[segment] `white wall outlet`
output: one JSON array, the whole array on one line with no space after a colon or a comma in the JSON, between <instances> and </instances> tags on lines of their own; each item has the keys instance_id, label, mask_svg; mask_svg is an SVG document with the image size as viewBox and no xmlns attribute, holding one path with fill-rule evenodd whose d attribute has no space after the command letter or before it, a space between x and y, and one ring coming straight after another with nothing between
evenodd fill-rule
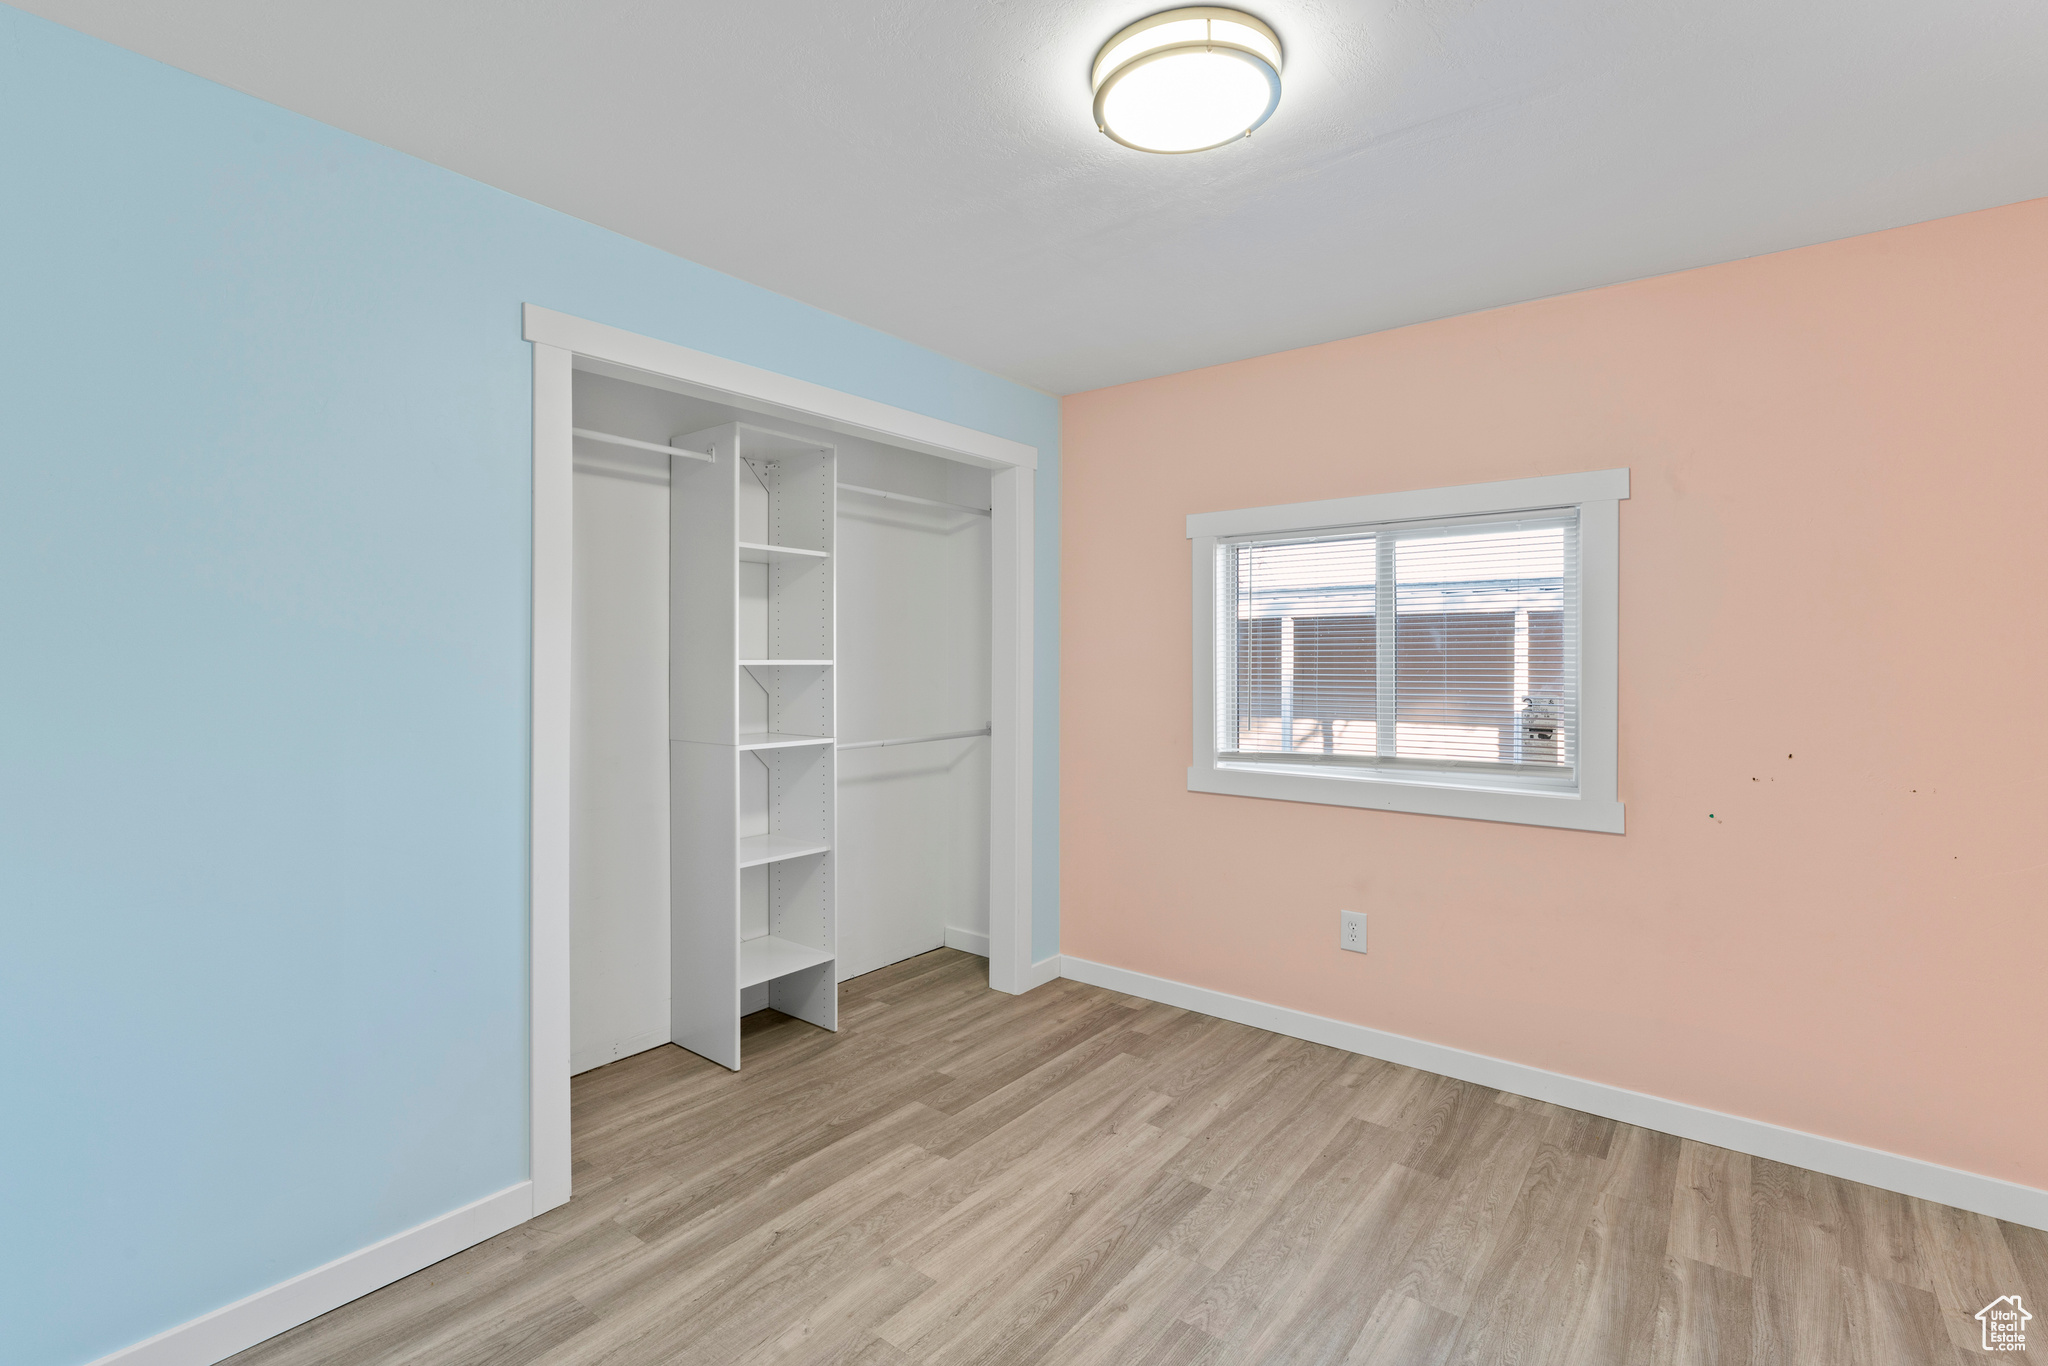
<instances>
[{"instance_id":1,"label":"white wall outlet","mask_svg":"<svg viewBox=\"0 0 2048 1366\"><path fill-rule=\"evenodd\" d=\"M1367 912L1340 911L1340 948L1349 951L1367 953Z\"/></svg>"}]
</instances>

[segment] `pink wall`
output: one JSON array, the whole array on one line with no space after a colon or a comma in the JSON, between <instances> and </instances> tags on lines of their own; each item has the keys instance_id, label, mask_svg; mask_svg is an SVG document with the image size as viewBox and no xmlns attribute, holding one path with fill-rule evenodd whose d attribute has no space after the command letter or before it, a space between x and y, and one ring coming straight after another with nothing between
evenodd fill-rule
<instances>
[{"instance_id":1,"label":"pink wall","mask_svg":"<svg viewBox=\"0 0 2048 1366\"><path fill-rule=\"evenodd\" d=\"M2045 1188L2048 1184L2047 843L2040 832L2048 770L2048 200L1077 395L1065 401L1062 952ZM1634 498L1622 505L1621 782L1629 833L1611 836L1186 792L1191 747L1188 513L1612 467L1632 468ZM1371 955L1336 950L1338 908L1372 912Z\"/></svg>"}]
</instances>

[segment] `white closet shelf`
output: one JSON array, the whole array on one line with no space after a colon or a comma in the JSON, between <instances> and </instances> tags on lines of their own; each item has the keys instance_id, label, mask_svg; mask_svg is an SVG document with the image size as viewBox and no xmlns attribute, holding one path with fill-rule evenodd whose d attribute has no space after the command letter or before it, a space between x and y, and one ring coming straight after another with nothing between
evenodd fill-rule
<instances>
[{"instance_id":1,"label":"white closet shelf","mask_svg":"<svg viewBox=\"0 0 2048 1366\"><path fill-rule=\"evenodd\" d=\"M770 834L761 836L744 837L739 841L740 849L739 867L743 868L757 866L827 852L830 848L829 843Z\"/></svg>"},{"instance_id":2,"label":"white closet shelf","mask_svg":"<svg viewBox=\"0 0 2048 1366\"><path fill-rule=\"evenodd\" d=\"M828 552L760 543L737 542L738 560L748 563L769 563L781 561L823 561L831 559Z\"/></svg>"},{"instance_id":3,"label":"white closet shelf","mask_svg":"<svg viewBox=\"0 0 2048 1366\"><path fill-rule=\"evenodd\" d=\"M806 969L833 962L832 954L770 935L765 935L740 942L739 986L743 988L756 985Z\"/></svg>"},{"instance_id":4,"label":"white closet shelf","mask_svg":"<svg viewBox=\"0 0 2048 1366\"><path fill-rule=\"evenodd\" d=\"M831 745L835 743L832 737L772 732L744 732L739 734L737 747L742 750L752 750Z\"/></svg>"},{"instance_id":5,"label":"white closet shelf","mask_svg":"<svg viewBox=\"0 0 2048 1366\"><path fill-rule=\"evenodd\" d=\"M829 666L834 662L830 659L807 659L776 658L772 659L741 659L737 661L739 666L748 668L780 666L804 666L808 667Z\"/></svg>"}]
</instances>

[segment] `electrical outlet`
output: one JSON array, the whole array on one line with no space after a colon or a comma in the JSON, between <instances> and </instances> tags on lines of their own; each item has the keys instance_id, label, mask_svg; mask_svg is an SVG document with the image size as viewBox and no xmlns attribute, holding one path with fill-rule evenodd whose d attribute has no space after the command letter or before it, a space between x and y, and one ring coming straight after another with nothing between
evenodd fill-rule
<instances>
[{"instance_id":1,"label":"electrical outlet","mask_svg":"<svg viewBox=\"0 0 2048 1366\"><path fill-rule=\"evenodd\" d=\"M1367 913L1340 910L1340 949L1361 953L1367 953Z\"/></svg>"}]
</instances>

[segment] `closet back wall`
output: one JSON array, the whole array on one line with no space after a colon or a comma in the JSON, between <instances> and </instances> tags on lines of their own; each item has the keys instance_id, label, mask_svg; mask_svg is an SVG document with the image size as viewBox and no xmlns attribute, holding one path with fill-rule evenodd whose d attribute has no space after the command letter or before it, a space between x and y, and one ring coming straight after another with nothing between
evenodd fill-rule
<instances>
[{"instance_id":1,"label":"closet back wall","mask_svg":"<svg viewBox=\"0 0 2048 1366\"><path fill-rule=\"evenodd\" d=\"M838 731L846 742L959 732L990 723L991 519L841 491L838 526ZM986 739L958 739L841 752L838 761L839 970L842 981L948 942L985 954L988 933L990 745ZM839 443L841 477L848 483L980 507L990 505L989 471L843 439Z\"/></svg>"},{"instance_id":2,"label":"closet back wall","mask_svg":"<svg viewBox=\"0 0 2048 1366\"><path fill-rule=\"evenodd\" d=\"M571 968L571 1071L575 1074L670 1041L670 824L668 598L670 511L663 457L614 461L603 471L578 467L573 478L575 533L572 621ZM599 430L612 430L600 418L578 417Z\"/></svg>"},{"instance_id":3,"label":"closet back wall","mask_svg":"<svg viewBox=\"0 0 2048 1366\"><path fill-rule=\"evenodd\" d=\"M2048 200L1069 397L1065 573L1074 588L1067 611L1064 953L2048 1189L2048 1094L2030 1081L2048 1069L2039 775L2048 765L2041 695L2048 668L2048 605L2041 592L2041 509L2048 504ZM1621 505L1620 785L1629 831L1616 836L1190 793L1190 513L1629 466L1634 497ZM1339 908L1370 913L1370 954L1337 949Z\"/></svg>"},{"instance_id":4,"label":"closet back wall","mask_svg":"<svg viewBox=\"0 0 2048 1366\"><path fill-rule=\"evenodd\" d=\"M1042 573L1055 568L1057 403L1031 391L40 20L0 7L0 406L7 424L0 519L0 900L0 1170L0 1359L21 1366L76 1366L512 1185L526 1178L526 833L530 578L530 349L519 337L527 300L1037 445ZM1053 740L1050 680L1038 690L1041 736Z\"/></svg>"}]
</instances>

